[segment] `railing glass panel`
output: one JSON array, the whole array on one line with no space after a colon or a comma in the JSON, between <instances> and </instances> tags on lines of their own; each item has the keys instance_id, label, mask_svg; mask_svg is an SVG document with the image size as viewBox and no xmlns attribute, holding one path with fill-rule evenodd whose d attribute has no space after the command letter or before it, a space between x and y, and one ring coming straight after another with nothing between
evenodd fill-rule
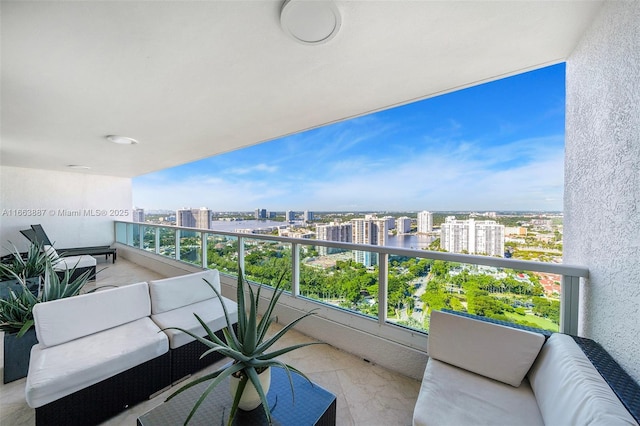
<instances>
[{"instance_id":1,"label":"railing glass panel","mask_svg":"<svg viewBox=\"0 0 640 426\"><path fill-rule=\"evenodd\" d=\"M156 253L156 233L158 228L145 226L143 234L143 249L152 252Z\"/></svg>"},{"instance_id":2,"label":"railing glass panel","mask_svg":"<svg viewBox=\"0 0 640 426\"><path fill-rule=\"evenodd\" d=\"M180 260L189 263L201 266L202 264L202 233L198 231L183 230L180 231Z\"/></svg>"},{"instance_id":3,"label":"railing glass panel","mask_svg":"<svg viewBox=\"0 0 640 426\"><path fill-rule=\"evenodd\" d=\"M217 269L221 272L234 276L237 276L238 264L238 238L234 236L229 236L217 234L212 234L206 233L207 251L207 267L213 269Z\"/></svg>"},{"instance_id":4,"label":"railing glass panel","mask_svg":"<svg viewBox=\"0 0 640 426\"><path fill-rule=\"evenodd\" d=\"M374 318L378 318L378 279L377 254L366 251L359 251L317 246L301 245L300 283L299 296L307 298L369 316Z\"/></svg>"},{"instance_id":5,"label":"railing glass panel","mask_svg":"<svg viewBox=\"0 0 640 426\"><path fill-rule=\"evenodd\" d=\"M283 277L283 283L282 288L291 293L292 285L292 252L291 244L278 241L252 238L243 238L244 256L244 268L245 276L248 280L259 283L269 285L275 285L282 275Z\"/></svg>"},{"instance_id":6,"label":"railing glass panel","mask_svg":"<svg viewBox=\"0 0 640 426\"><path fill-rule=\"evenodd\" d=\"M176 230L172 228L160 227L158 231L159 233L159 248L158 253L163 256L175 259L176 255Z\"/></svg>"},{"instance_id":7,"label":"railing glass panel","mask_svg":"<svg viewBox=\"0 0 640 426\"><path fill-rule=\"evenodd\" d=\"M449 309L553 331L559 331L561 279L560 275L481 265L429 259L393 257L390 258L387 321L421 330L428 330L428 313L432 310Z\"/></svg>"}]
</instances>

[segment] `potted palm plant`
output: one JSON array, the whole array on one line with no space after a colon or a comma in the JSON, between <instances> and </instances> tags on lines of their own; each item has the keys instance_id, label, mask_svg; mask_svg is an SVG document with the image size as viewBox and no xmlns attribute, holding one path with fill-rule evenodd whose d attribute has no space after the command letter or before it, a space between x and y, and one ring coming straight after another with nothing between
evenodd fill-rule
<instances>
[{"instance_id":1,"label":"potted palm plant","mask_svg":"<svg viewBox=\"0 0 640 426\"><path fill-rule=\"evenodd\" d=\"M76 278L71 278L76 268L67 270L61 278L56 274L50 261L47 257L45 261L44 282L42 291L36 296L28 286L28 280L25 273L19 275L12 271L10 275L19 283L19 289L11 288L7 298L0 298L0 330L4 331L4 361L3 382L7 383L27 376L31 348L37 341L32 310L37 303L44 302L77 295L88 281L91 271L87 271Z\"/></svg>"},{"instance_id":2,"label":"potted palm plant","mask_svg":"<svg viewBox=\"0 0 640 426\"><path fill-rule=\"evenodd\" d=\"M239 409L248 411L262 405L268 424L272 423L270 408L266 398L270 382L270 367L283 368L287 373L293 395L293 382L291 376L291 370L309 380L305 375L294 367L277 360L277 357L300 348L322 342L301 343L269 352L273 345L301 320L315 313L308 312L284 327L272 336L267 337L268 328L278 319L274 315L274 309L284 290L282 286L283 273L274 288L272 296L262 317L258 319L261 285L256 294L251 286L244 278L240 266L238 272L237 293L238 313L237 332L234 328L224 304L222 304L227 325L223 330L224 339L219 339L198 315L194 314L207 333L206 339L184 329L173 327L192 336L209 348L202 356L217 352L232 359L232 363L226 365L214 372L188 383L168 397L167 401L184 391L203 382L211 381L196 402L184 423L188 424L197 410L210 392L226 379L230 378L230 389L233 399L227 425L231 425ZM220 293L212 284L205 280L217 295L221 297ZM245 300L245 285L248 290L248 304Z\"/></svg>"}]
</instances>

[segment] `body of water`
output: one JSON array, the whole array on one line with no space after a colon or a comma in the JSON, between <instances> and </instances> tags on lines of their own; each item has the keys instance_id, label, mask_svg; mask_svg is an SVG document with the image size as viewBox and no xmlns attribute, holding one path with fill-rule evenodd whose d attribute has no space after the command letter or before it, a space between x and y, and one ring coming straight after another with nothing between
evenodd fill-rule
<instances>
[{"instance_id":1,"label":"body of water","mask_svg":"<svg viewBox=\"0 0 640 426\"><path fill-rule=\"evenodd\" d=\"M213 221L210 229L232 232L247 229L263 229L267 228L284 226L288 223L266 220L240 220L236 221ZM402 234L404 235L388 236L386 246L410 249L426 249L436 238L436 236L408 234ZM301 221L297 221L293 224L300 225Z\"/></svg>"}]
</instances>

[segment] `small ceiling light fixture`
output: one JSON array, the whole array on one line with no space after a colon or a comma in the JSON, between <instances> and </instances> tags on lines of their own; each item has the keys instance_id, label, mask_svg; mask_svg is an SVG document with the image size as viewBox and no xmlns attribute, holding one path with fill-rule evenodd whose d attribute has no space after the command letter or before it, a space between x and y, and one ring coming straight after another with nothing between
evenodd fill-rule
<instances>
[{"instance_id":1,"label":"small ceiling light fixture","mask_svg":"<svg viewBox=\"0 0 640 426\"><path fill-rule=\"evenodd\" d=\"M281 26L284 32L298 42L305 44L319 44L324 43L335 37L341 26L341 14L332 0L285 0L281 10L280 20Z\"/></svg>"},{"instance_id":2,"label":"small ceiling light fixture","mask_svg":"<svg viewBox=\"0 0 640 426\"><path fill-rule=\"evenodd\" d=\"M73 165L67 165L68 168L72 169L76 169L87 170L91 168L91 167L83 165L75 165L71 164Z\"/></svg>"},{"instance_id":3,"label":"small ceiling light fixture","mask_svg":"<svg viewBox=\"0 0 640 426\"><path fill-rule=\"evenodd\" d=\"M116 144L123 145L131 145L138 144L138 141L132 138L127 137L123 136L113 135L107 135L106 139Z\"/></svg>"}]
</instances>

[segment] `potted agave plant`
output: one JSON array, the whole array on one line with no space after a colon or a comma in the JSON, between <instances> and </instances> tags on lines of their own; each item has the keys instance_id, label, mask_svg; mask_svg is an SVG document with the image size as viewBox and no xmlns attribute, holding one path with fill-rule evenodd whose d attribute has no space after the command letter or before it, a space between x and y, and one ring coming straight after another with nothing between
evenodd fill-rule
<instances>
[{"instance_id":1,"label":"potted agave plant","mask_svg":"<svg viewBox=\"0 0 640 426\"><path fill-rule=\"evenodd\" d=\"M76 278L72 278L75 268L66 271L61 278L54 271L51 261L47 258L45 262L44 283L42 290L36 296L30 287L25 273L19 275L10 270L10 276L18 282L19 288L10 288L7 298L0 298L0 330L4 331L4 361L3 382L8 383L26 376L28 370L31 348L37 341L32 310L37 303L78 295L89 278L90 271L85 272Z\"/></svg>"},{"instance_id":2,"label":"potted agave plant","mask_svg":"<svg viewBox=\"0 0 640 426\"><path fill-rule=\"evenodd\" d=\"M287 373L293 396L292 370L309 381L307 376L292 366L279 361L277 357L300 348L322 342L304 343L269 351L275 343L300 321L315 312L308 312L284 327L272 336L267 337L268 328L278 319L274 315L274 309L284 290L282 286L283 273L274 288L272 296L262 317L258 319L261 285L255 293L251 286L244 278L241 268L239 268L237 287L238 319L236 331L225 307L222 303L227 325L223 330L224 339L218 338L198 315L194 314L207 333L207 339L180 328L175 328L190 335L210 348L202 356L217 352L232 359L232 363L226 365L214 372L188 383L168 397L167 401L184 391L203 382L211 381L194 405L184 424L188 424L209 393L217 386L229 377L230 389L233 400L227 425L231 425L239 409L249 411L262 405L268 424L272 424L271 412L266 397L270 384L270 367L283 368ZM210 283L205 280L217 295L221 297L219 291ZM245 300L245 285L248 290L248 304Z\"/></svg>"}]
</instances>

